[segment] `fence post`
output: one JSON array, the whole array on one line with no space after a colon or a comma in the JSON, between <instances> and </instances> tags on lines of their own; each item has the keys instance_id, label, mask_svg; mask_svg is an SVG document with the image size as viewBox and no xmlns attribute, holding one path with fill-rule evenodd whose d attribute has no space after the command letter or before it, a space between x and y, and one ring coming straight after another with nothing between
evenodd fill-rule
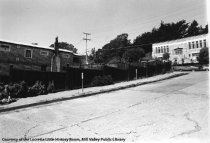
<instances>
[{"instance_id":1,"label":"fence post","mask_svg":"<svg viewBox=\"0 0 210 143\"><path fill-rule=\"evenodd\" d=\"M148 77L148 61L146 61L146 77Z\"/></svg>"},{"instance_id":2,"label":"fence post","mask_svg":"<svg viewBox=\"0 0 210 143\"><path fill-rule=\"evenodd\" d=\"M136 69L136 81L138 79L137 74L138 76L138 69Z\"/></svg>"},{"instance_id":3,"label":"fence post","mask_svg":"<svg viewBox=\"0 0 210 143\"><path fill-rule=\"evenodd\" d=\"M128 76L127 74L128 78L128 82L130 79L130 66L128 61Z\"/></svg>"},{"instance_id":4,"label":"fence post","mask_svg":"<svg viewBox=\"0 0 210 143\"><path fill-rule=\"evenodd\" d=\"M84 89L83 88L83 80L84 76L82 71L81 75L82 83L82 93Z\"/></svg>"}]
</instances>

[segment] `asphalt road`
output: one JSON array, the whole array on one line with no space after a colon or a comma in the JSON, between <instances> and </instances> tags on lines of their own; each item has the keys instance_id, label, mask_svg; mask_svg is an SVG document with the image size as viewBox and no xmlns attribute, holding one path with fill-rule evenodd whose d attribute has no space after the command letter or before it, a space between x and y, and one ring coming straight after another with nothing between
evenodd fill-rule
<instances>
[{"instance_id":1,"label":"asphalt road","mask_svg":"<svg viewBox=\"0 0 210 143\"><path fill-rule=\"evenodd\" d=\"M52 104L29 108L13 112L3 113L0 114L0 142L15 142L15 140L24 137L31 140L30 142L39 142L35 139L56 139L56 142L67 142L66 138L76 141L78 139L87 138L90 142L91 138L102 141L124 141L128 142L135 141L158 141L167 140L176 141L185 139L200 142L207 142L209 138L209 101L208 72L193 72L187 75L163 81L131 88L84 98L54 103Z\"/></svg>"}]
</instances>

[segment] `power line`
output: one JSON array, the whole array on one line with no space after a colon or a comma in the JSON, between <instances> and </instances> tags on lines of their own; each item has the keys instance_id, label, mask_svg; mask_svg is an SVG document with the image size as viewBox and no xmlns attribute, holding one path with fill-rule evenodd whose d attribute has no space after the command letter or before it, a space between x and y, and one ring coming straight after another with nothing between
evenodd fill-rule
<instances>
[{"instance_id":1,"label":"power line","mask_svg":"<svg viewBox=\"0 0 210 143\"><path fill-rule=\"evenodd\" d=\"M105 51L112 50L125 49L137 47L141 47L142 46L154 44L155 43L149 43L145 44L135 45L126 46L122 48L118 48L104 49L97 49L100 51Z\"/></svg>"},{"instance_id":2,"label":"power line","mask_svg":"<svg viewBox=\"0 0 210 143\"><path fill-rule=\"evenodd\" d=\"M80 39L75 45L75 46L79 44L83 39Z\"/></svg>"}]
</instances>

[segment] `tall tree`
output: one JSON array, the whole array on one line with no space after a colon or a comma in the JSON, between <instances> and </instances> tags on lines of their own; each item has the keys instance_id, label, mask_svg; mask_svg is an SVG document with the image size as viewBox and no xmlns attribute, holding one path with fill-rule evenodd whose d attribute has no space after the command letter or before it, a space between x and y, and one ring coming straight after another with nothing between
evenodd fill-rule
<instances>
[{"instance_id":1,"label":"tall tree","mask_svg":"<svg viewBox=\"0 0 210 143\"><path fill-rule=\"evenodd\" d=\"M144 57L145 55L145 51L143 49L139 48L134 48L127 50L123 55L123 59L128 62L138 62L140 58Z\"/></svg>"},{"instance_id":2,"label":"tall tree","mask_svg":"<svg viewBox=\"0 0 210 143\"><path fill-rule=\"evenodd\" d=\"M134 39L133 45L139 46L144 49L146 53L153 51L152 50L152 43L162 42L165 41L172 40L184 37L187 35L187 31L188 25L185 20L181 20L176 23L164 23L162 20L159 27L157 28L153 28L151 32L146 32L138 36Z\"/></svg>"},{"instance_id":3,"label":"tall tree","mask_svg":"<svg viewBox=\"0 0 210 143\"><path fill-rule=\"evenodd\" d=\"M92 47L91 52L89 56L89 59L92 61L94 61L95 55L96 57L96 51L94 47L93 49Z\"/></svg>"},{"instance_id":4,"label":"tall tree","mask_svg":"<svg viewBox=\"0 0 210 143\"><path fill-rule=\"evenodd\" d=\"M187 33L187 36L194 36L199 35L199 30L200 32L198 24L199 23L195 20L193 20L193 21L190 25L187 31L188 35Z\"/></svg>"},{"instance_id":5,"label":"tall tree","mask_svg":"<svg viewBox=\"0 0 210 143\"><path fill-rule=\"evenodd\" d=\"M208 25L207 25L203 28L201 25L199 28L199 34L207 34L208 32Z\"/></svg>"},{"instance_id":6,"label":"tall tree","mask_svg":"<svg viewBox=\"0 0 210 143\"><path fill-rule=\"evenodd\" d=\"M100 51L101 55L101 58L105 60L105 62L108 62L110 59L115 58L121 59L125 50L127 47L127 46L131 45L130 39L129 41L128 38L128 34L126 33L122 33L124 34L119 35L114 39L110 41L110 42L103 46L101 52Z\"/></svg>"},{"instance_id":7,"label":"tall tree","mask_svg":"<svg viewBox=\"0 0 210 143\"><path fill-rule=\"evenodd\" d=\"M208 32L208 24L207 24L204 29L203 32L205 34L209 33Z\"/></svg>"}]
</instances>

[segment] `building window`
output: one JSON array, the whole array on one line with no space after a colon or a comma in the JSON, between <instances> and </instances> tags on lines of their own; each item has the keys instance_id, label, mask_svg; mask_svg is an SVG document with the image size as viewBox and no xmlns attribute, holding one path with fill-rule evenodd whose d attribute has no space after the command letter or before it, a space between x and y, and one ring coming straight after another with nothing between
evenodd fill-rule
<instances>
[{"instance_id":1,"label":"building window","mask_svg":"<svg viewBox=\"0 0 210 143\"><path fill-rule=\"evenodd\" d=\"M191 42L187 43L189 44L189 49L191 49Z\"/></svg>"},{"instance_id":2,"label":"building window","mask_svg":"<svg viewBox=\"0 0 210 143\"><path fill-rule=\"evenodd\" d=\"M156 53L158 53L158 47L156 47Z\"/></svg>"},{"instance_id":3,"label":"building window","mask_svg":"<svg viewBox=\"0 0 210 143\"><path fill-rule=\"evenodd\" d=\"M49 55L49 52L47 51L41 50L40 53L40 55L47 56Z\"/></svg>"},{"instance_id":4,"label":"building window","mask_svg":"<svg viewBox=\"0 0 210 143\"><path fill-rule=\"evenodd\" d=\"M181 48L177 49L175 49L175 54L178 55L182 55L183 52Z\"/></svg>"},{"instance_id":5,"label":"building window","mask_svg":"<svg viewBox=\"0 0 210 143\"><path fill-rule=\"evenodd\" d=\"M197 40L196 43L196 48L199 48L199 45Z\"/></svg>"},{"instance_id":6,"label":"building window","mask_svg":"<svg viewBox=\"0 0 210 143\"><path fill-rule=\"evenodd\" d=\"M0 45L0 51L2 51L9 52L10 50L10 46L8 45L2 45L4 44Z\"/></svg>"},{"instance_id":7,"label":"building window","mask_svg":"<svg viewBox=\"0 0 210 143\"><path fill-rule=\"evenodd\" d=\"M202 40L200 40L200 48L202 48Z\"/></svg>"},{"instance_id":8,"label":"building window","mask_svg":"<svg viewBox=\"0 0 210 143\"><path fill-rule=\"evenodd\" d=\"M166 53L166 47L164 45L164 53Z\"/></svg>"},{"instance_id":9,"label":"building window","mask_svg":"<svg viewBox=\"0 0 210 143\"><path fill-rule=\"evenodd\" d=\"M169 53L169 46L167 46L167 53Z\"/></svg>"},{"instance_id":10,"label":"building window","mask_svg":"<svg viewBox=\"0 0 210 143\"><path fill-rule=\"evenodd\" d=\"M207 47L206 42L206 40L203 40L204 44L204 47Z\"/></svg>"},{"instance_id":11,"label":"building window","mask_svg":"<svg viewBox=\"0 0 210 143\"><path fill-rule=\"evenodd\" d=\"M160 53L160 47L158 47L158 53Z\"/></svg>"},{"instance_id":12,"label":"building window","mask_svg":"<svg viewBox=\"0 0 210 143\"><path fill-rule=\"evenodd\" d=\"M161 53L163 53L163 47L161 47Z\"/></svg>"},{"instance_id":13,"label":"building window","mask_svg":"<svg viewBox=\"0 0 210 143\"><path fill-rule=\"evenodd\" d=\"M25 52L25 58L32 58L32 50L30 49L26 49Z\"/></svg>"},{"instance_id":14,"label":"building window","mask_svg":"<svg viewBox=\"0 0 210 143\"><path fill-rule=\"evenodd\" d=\"M63 54L63 58L70 58L70 55L68 54Z\"/></svg>"},{"instance_id":15,"label":"building window","mask_svg":"<svg viewBox=\"0 0 210 143\"><path fill-rule=\"evenodd\" d=\"M198 57L199 55L199 53L192 53L192 57Z\"/></svg>"},{"instance_id":16,"label":"building window","mask_svg":"<svg viewBox=\"0 0 210 143\"><path fill-rule=\"evenodd\" d=\"M194 42L192 42L192 47L194 50L195 47Z\"/></svg>"},{"instance_id":17,"label":"building window","mask_svg":"<svg viewBox=\"0 0 210 143\"><path fill-rule=\"evenodd\" d=\"M189 58L191 56L189 53Z\"/></svg>"}]
</instances>

